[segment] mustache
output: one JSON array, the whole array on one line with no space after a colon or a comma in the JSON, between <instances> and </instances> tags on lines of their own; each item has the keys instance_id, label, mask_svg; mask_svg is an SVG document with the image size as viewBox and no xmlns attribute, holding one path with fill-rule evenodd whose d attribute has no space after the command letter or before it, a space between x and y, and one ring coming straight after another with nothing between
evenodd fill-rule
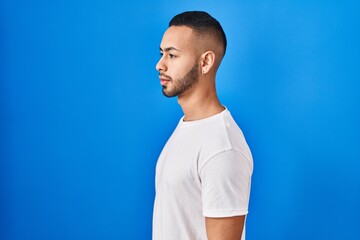
<instances>
[{"instance_id":1,"label":"mustache","mask_svg":"<svg viewBox=\"0 0 360 240\"><path fill-rule=\"evenodd\" d=\"M163 77L169 79L167 80L171 80L173 79L169 76L162 73L161 74L160 72L159 77Z\"/></svg>"}]
</instances>

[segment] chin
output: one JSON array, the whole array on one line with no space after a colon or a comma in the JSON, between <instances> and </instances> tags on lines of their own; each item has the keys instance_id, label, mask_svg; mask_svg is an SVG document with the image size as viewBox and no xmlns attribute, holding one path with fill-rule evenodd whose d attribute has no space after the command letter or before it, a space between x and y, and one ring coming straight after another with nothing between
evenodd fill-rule
<instances>
[{"instance_id":1,"label":"chin","mask_svg":"<svg viewBox=\"0 0 360 240\"><path fill-rule=\"evenodd\" d=\"M176 95L169 95L167 92L166 94L163 90L163 95L168 98L172 98L178 96Z\"/></svg>"},{"instance_id":2,"label":"chin","mask_svg":"<svg viewBox=\"0 0 360 240\"><path fill-rule=\"evenodd\" d=\"M162 92L165 97L171 98L177 96L170 93L172 92L170 92L166 91L166 88L163 88Z\"/></svg>"}]
</instances>

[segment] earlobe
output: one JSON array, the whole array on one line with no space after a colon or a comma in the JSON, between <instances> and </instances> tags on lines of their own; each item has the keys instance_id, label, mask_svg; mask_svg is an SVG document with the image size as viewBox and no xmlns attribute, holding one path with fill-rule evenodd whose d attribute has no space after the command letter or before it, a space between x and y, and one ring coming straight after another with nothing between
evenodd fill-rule
<instances>
[{"instance_id":1,"label":"earlobe","mask_svg":"<svg viewBox=\"0 0 360 240\"><path fill-rule=\"evenodd\" d=\"M204 75L209 72L212 67L213 67L215 60L215 56L214 52L210 51L206 51L202 56L202 65L201 63L202 71L202 75Z\"/></svg>"}]
</instances>

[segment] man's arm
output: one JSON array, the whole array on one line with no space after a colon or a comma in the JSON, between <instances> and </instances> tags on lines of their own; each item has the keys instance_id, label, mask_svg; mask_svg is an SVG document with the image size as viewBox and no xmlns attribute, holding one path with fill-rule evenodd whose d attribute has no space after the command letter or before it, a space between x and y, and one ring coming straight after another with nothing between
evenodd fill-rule
<instances>
[{"instance_id":1,"label":"man's arm","mask_svg":"<svg viewBox=\"0 0 360 240\"><path fill-rule=\"evenodd\" d=\"M205 217L206 229L208 240L240 240L242 235L244 225L245 217L246 216L234 216L236 217L214 218Z\"/></svg>"}]
</instances>

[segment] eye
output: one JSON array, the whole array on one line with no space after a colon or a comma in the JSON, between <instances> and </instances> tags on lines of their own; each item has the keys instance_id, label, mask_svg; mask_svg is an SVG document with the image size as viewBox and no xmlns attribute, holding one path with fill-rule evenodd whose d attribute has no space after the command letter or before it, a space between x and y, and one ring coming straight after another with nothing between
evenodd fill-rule
<instances>
[{"instance_id":1,"label":"eye","mask_svg":"<svg viewBox=\"0 0 360 240\"><path fill-rule=\"evenodd\" d=\"M175 58L175 55L171 54L169 54L170 59L171 58Z\"/></svg>"},{"instance_id":2,"label":"eye","mask_svg":"<svg viewBox=\"0 0 360 240\"><path fill-rule=\"evenodd\" d=\"M163 55L162 51L161 53L160 51L160 57L164 56Z\"/></svg>"}]
</instances>

